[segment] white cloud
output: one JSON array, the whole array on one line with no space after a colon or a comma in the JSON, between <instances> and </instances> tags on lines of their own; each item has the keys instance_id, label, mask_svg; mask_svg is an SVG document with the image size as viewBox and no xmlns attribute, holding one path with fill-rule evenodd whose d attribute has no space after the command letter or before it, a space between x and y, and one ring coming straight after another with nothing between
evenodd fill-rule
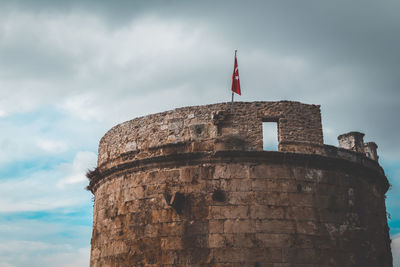
<instances>
[{"instance_id":1,"label":"white cloud","mask_svg":"<svg viewBox=\"0 0 400 267\"><path fill-rule=\"evenodd\" d=\"M53 140L39 138L36 140L36 144L38 148L46 152L54 153L58 153L63 152L67 149L67 144L61 141L57 141Z\"/></svg>"},{"instance_id":2,"label":"white cloud","mask_svg":"<svg viewBox=\"0 0 400 267\"><path fill-rule=\"evenodd\" d=\"M62 163L48 170L41 170L31 173L30 176L11 179L0 180L0 212L44 211L64 207L71 207L75 205L81 205L90 202L90 193L84 190L85 184L87 180L84 173L89 169L93 168L96 164L96 153L83 151L76 154L72 163Z\"/></svg>"},{"instance_id":3,"label":"white cloud","mask_svg":"<svg viewBox=\"0 0 400 267\"><path fill-rule=\"evenodd\" d=\"M90 247L76 248L70 245L61 243L55 244L39 241L9 240L6 242L0 242L0 267L8 267L12 266L19 267L25 266L50 267L56 266L65 267L85 267L89 266L90 251Z\"/></svg>"},{"instance_id":4,"label":"white cloud","mask_svg":"<svg viewBox=\"0 0 400 267\"><path fill-rule=\"evenodd\" d=\"M391 245L393 260L393 266L400 266L400 234L398 234L391 237L392 239Z\"/></svg>"},{"instance_id":5,"label":"white cloud","mask_svg":"<svg viewBox=\"0 0 400 267\"><path fill-rule=\"evenodd\" d=\"M57 182L57 187L63 189L65 186L80 183L87 182L86 174L87 170L92 169L96 166L97 159L97 155L92 152L78 152L75 157L73 161L72 165L66 165L70 170L64 172L69 174L64 178L63 178Z\"/></svg>"},{"instance_id":6,"label":"white cloud","mask_svg":"<svg viewBox=\"0 0 400 267\"><path fill-rule=\"evenodd\" d=\"M90 254L90 247L86 247L84 248L80 248L77 250L72 250L69 252L60 253L52 255L48 255L43 259L44 265L45 266L74 267L85 267L89 266Z\"/></svg>"},{"instance_id":7,"label":"white cloud","mask_svg":"<svg viewBox=\"0 0 400 267\"><path fill-rule=\"evenodd\" d=\"M86 121L91 120L96 120L101 121L103 120L102 115L104 115L104 112L100 110L95 102L96 96L91 93L82 94L68 97L67 97L61 107L66 110L68 113Z\"/></svg>"}]
</instances>

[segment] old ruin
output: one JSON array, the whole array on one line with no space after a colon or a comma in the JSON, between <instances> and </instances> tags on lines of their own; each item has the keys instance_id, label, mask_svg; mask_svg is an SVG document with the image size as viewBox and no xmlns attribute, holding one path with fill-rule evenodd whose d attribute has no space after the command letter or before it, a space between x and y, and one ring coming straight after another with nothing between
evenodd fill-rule
<instances>
[{"instance_id":1,"label":"old ruin","mask_svg":"<svg viewBox=\"0 0 400 267\"><path fill-rule=\"evenodd\" d=\"M386 176L378 161L377 146L374 142L364 143L362 133L352 132L339 136L339 147L324 145L319 106L287 101L274 102L238 102L186 107L134 119L113 127L100 141L97 168L88 173L89 189L95 196L90 266L264 266L393 266L385 205L385 194L389 186ZM263 151L262 122L273 122L277 124L278 151Z\"/></svg>"}]
</instances>

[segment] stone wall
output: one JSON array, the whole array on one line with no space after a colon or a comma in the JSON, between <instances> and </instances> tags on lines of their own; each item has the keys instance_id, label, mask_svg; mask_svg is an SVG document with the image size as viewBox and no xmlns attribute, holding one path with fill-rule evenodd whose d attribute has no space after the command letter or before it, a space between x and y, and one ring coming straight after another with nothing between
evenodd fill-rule
<instances>
[{"instance_id":1,"label":"stone wall","mask_svg":"<svg viewBox=\"0 0 400 267\"><path fill-rule=\"evenodd\" d=\"M134 119L113 127L100 141L98 157L98 166L110 167L109 163L124 154L134 155L135 158L146 158L150 155L165 154L158 149L166 146L177 145L185 146L184 151L214 151L216 141L224 136L235 136L243 140L245 144L245 150L262 150L262 121L276 121L278 125L278 141L283 143L292 141L309 144L323 144L323 138L319 106L303 104L298 102L280 101L282 102L235 102L233 106L228 103L223 103L210 105L186 107Z\"/></svg>"},{"instance_id":2,"label":"stone wall","mask_svg":"<svg viewBox=\"0 0 400 267\"><path fill-rule=\"evenodd\" d=\"M196 153L166 156L162 162L146 162L110 173L95 190L94 223L92 243L91 266L281 266L391 266L390 246L386 219L384 195L387 189L386 179L377 166L370 168L342 159L335 159L314 155L274 152L221 151L216 153Z\"/></svg>"},{"instance_id":3,"label":"stone wall","mask_svg":"<svg viewBox=\"0 0 400 267\"><path fill-rule=\"evenodd\" d=\"M90 181L88 188L95 195L91 257L91 266L280 266L392 266L389 235L386 217L385 194L389 186L383 170L375 159L352 147L348 149L324 145L319 106L284 101L280 102L235 102L233 107L225 103L203 106L187 107L135 119L115 126L100 141L98 167L87 174ZM262 151L262 121L278 122L279 151Z\"/></svg>"}]
</instances>

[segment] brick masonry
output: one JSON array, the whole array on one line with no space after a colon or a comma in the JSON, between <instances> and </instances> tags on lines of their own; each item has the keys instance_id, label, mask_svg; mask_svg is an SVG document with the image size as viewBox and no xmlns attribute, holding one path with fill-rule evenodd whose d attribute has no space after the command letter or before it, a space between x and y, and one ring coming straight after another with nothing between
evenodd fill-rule
<instances>
[{"instance_id":1,"label":"brick masonry","mask_svg":"<svg viewBox=\"0 0 400 267\"><path fill-rule=\"evenodd\" d=\"M100 141L98 167L88 174L90 182L88 187L95 196L91 255L91 266L329 266L392 266L392 260L386 215L385 198L388 182L378 162L365 156L363 152L323 145L322 129L319 106L285 101L281 102L236 102L233 107L226 103L204 106L189 107L143 117L126 122L111 129ZM262 121L278 121L279 151L262 151Z\"/></svg>"}]
</instances>

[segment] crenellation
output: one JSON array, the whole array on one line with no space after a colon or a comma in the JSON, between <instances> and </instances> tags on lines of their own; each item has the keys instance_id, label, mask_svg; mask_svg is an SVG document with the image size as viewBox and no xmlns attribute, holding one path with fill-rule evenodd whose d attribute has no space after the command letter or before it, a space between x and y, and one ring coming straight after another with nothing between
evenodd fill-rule
<instances>
[{"instance_id":1,"label":"crenellation","mask_svg":"<svg viewBox=\"0 0 400 267\"><path fill-rule=\"evenodd\" d=\"M361 153L364 153L364 142L363 140L364 134L359 132L348 132L350 133L343 134L338 136L339 146L340 148L344 148L350 150Z\"/></svg>"},{"instance_id":2,"label":"crenellation","mask_svg":"<svg viewBox=\"0 0 400 267\"><path fill-rule=\"evenodd\" d=\"M274 102L235 102L182 108L138 118L113 127L100 141L98 167L87 175L90 182L88 188L95 196L90 266L279 266L392 266L384 197L389 186L383 170L377 161L376 143L363 143L363 133L351 132L339 137L339 147L323 145L320 106L288 101ZM262 121L278 122L279 151L262 151Z\"/></svg>"},{"instance_id":3,"label":"crenellation","mask_svg":"<svg viewBox=\"0 0 400 267\"><path fill-rule=\"evenodd\" d=\"M367 157L373 160L378 161L379 157L377 153L377 150L378 146L373 142L368 142L364 144L364 151Z\"/></svg>"}]
</instances>

